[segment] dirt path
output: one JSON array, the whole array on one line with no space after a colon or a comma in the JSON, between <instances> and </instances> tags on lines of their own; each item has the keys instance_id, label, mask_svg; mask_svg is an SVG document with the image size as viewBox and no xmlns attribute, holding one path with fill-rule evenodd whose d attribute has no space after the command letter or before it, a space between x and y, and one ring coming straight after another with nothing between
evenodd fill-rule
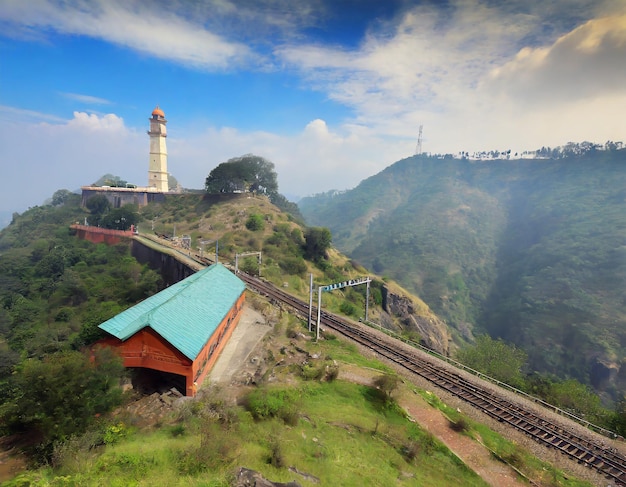
<instances>
[{"instance_id":1,"label":"dirt path","mask_svg":"<svg viewBox=\"0 0 626 487\"><path fill-rule=\"evenodd\" d=\"M507 465L497 460L488 449L475 440L461 433L456 432L450 428L450 423L441 411L431 406L419 396L407 391L396 398L399 404L411 418L443 443L466 465L480 476L485 482L494 487L528 487L528 483L521 480L515 471ZM370 372L361 368L349 366L342 366L338 378L366 385L372 385L372 380L379 372Z\"/></svg>"},{"instance_id":2,"label":"dirt path","mask_svg":"<svg viewBox=\"0 0 626 487\"><path fill-rule=\"evenodd\" d=\"M428 405L422 406L409 401L402 401L401 405L415 421L441 441L471 469L490 485L496 487L510 487L523 486L528 487L528 483L521 480L515 471L505 464L497 460L486 447L465 435L455 432L450 428L448 419L438 410Z\"/></svg>"}]
</instances>

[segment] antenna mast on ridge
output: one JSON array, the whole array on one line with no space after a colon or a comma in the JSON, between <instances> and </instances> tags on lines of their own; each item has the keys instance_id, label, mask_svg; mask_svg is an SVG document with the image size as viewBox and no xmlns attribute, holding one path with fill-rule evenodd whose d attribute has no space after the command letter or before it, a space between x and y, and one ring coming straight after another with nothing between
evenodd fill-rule
<instances>
[{"instance_id":1,"label":"antenna mast on ridge","mask_svg":"<svg viewBox=\"0 0 626 487\"><path fill-rule=\"evenodd\" d=\"M423 125L420 125L419 128L417 144L415 152L415 155L420 155L422 152L422 141Z\"/></svg>"}]
</instances>

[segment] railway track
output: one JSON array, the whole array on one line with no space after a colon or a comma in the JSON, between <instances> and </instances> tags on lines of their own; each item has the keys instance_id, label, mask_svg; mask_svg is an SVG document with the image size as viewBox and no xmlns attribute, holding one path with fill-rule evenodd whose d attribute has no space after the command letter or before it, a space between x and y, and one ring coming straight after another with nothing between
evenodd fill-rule
<instances>
[{"instance_id":1,"label":"railway track","mask_svg":"<svg viewBox=\"0 0 626 487\"><path fill-rule=\"evenodd\" d=\"M626 486L626 457L616 450L607 446L603 443L583 436L561 424L551 421L531 410L509 400L504 395L483 387L476 381L472 381L451 370L450 365L441 366L435 358L426 358L421 354L407 350L394 344L394 338L382 337L375 333L357 326L342 318L323 311L321 311L321 325L334 330L412 373L421 377L465 401L497 421L507 424L529 436L544 446L557 450L578 463L595 470L608 479L615 485ZM262 280L243 273L237 274L251 289L291 308L306 320L309 312L308 304ZM313 309L313 316L317 315L317 310Z\"/></svg>"}]
</instances>

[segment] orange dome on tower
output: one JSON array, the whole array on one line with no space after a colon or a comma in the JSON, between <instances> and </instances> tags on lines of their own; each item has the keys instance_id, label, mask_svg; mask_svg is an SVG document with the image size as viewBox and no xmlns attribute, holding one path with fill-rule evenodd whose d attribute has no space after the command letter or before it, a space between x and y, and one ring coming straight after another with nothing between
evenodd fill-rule
<instances>
[{"instance_id":1,"label":"orange dome on tower","mask_svg":"<svg viewBox=\"0 0 626 487\"><path fill-rule=\"evenodd\" d=\"M152 111L152 115L155 116L159 116L164 118L165 117L164 112L160 109L158 105L157 105L155 109Z\"/></svg>"}]
</instances>

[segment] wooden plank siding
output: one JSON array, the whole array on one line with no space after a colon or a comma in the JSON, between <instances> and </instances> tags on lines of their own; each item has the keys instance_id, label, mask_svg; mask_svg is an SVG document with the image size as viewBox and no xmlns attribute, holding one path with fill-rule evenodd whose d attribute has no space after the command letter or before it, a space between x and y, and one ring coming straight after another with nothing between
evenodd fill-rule
<instances>
[{"instance_id":1,"label":"wooden plank siding","mask_svg":"<svg viewBox=\"0 0 626 487\"><path fill-rule=\"evenodd\" d=\"M126 340L122 341L112 336L101 340L97 343L106 346L110 346L116 349L122 358L125 367L144 368L185 376L186 390L181 392L188 396L194 396L215 363L219 355L231 336L234 329L238 323L242 313L245 300L245 293L242 293L234 305L220 323L200 352L193 361L186 357L150 327L143 328Z\"/></svg>"}]
</instances>

